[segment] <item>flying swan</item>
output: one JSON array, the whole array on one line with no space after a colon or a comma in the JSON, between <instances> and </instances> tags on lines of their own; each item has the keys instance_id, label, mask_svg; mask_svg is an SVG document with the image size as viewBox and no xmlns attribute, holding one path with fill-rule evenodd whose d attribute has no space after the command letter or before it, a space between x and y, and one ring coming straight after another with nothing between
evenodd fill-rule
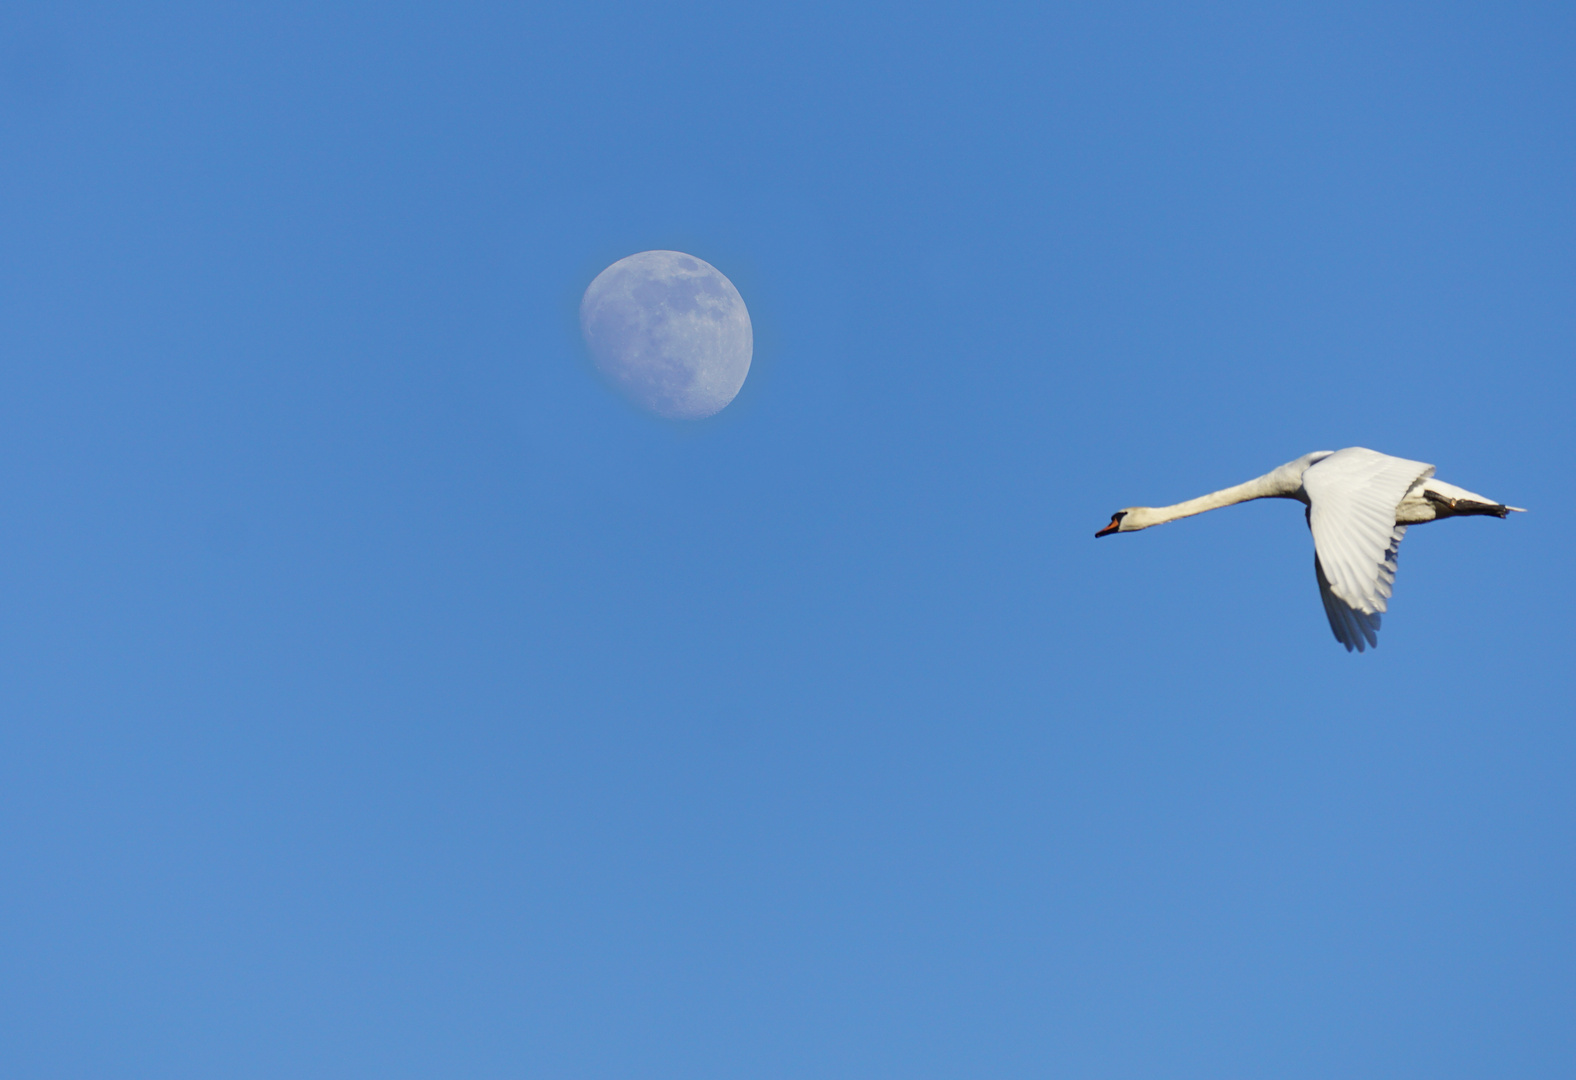
<instances>
[{"instance_id":1,"label":"flying swan","mask_svg":"<svg viewBox=\"0 0 1576 1080\"><path fill-rule=\"evenodd\" d=\"M1433 478L1434 466L1353 446L1344 450L1312 452L1253 480L1168 507L1129 507L1116 512L1096 537L1132 532L1233 504L1266 497L1297 499L1304 504L1315 547L1315 568L1321 599L1335 638L1349 651L1377 645L1377 634L1394 581L1398 548L1409 526L1452 516L1490 515L1502 518L1523 508L1507 506Z\"/></svg>"}]
</instances>

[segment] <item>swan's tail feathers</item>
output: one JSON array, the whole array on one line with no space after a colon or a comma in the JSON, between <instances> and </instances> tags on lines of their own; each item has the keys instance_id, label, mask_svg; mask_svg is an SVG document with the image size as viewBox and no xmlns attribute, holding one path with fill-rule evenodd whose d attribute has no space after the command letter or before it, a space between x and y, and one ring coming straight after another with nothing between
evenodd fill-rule
<instances>
[{"instance_id":1,"label":"swan's tail feathers","mask_svg":"<svg viewBox=\"0 0 1576 1080\"><path fill-rule=\"evenodd\" d=\"M1505 518L1509 512L1525 512L1524 508L1514 507L1498 503L1437 479L1430 479L1425 482L1422 494L1434 506L1437 517L1477 515Z\"/></svg>"},{"instance_id":2,"label":"swan's tail feathers","mask_svg":"<svg viewBox=\"0 0 1576 1080\"><path fill-rule=\"evenodd\" d=\"M1377 634L1381 625L1382 615L1378 612L1366 613L1360 609L1353 607L1334 594L1321 563L1315 555L1315 566L1321 599L1332 631L1337 641L1344 645L1348 653L1354 649L1362 653L1368 647L1377 647Z\"/></svg>"}]
</instances>

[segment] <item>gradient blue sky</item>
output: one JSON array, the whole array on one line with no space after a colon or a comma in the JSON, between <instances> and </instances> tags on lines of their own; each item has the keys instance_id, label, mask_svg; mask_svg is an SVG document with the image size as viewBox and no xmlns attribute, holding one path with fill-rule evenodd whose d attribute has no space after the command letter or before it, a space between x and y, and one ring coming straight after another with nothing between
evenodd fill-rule
<instances>
[{"instance_id":1,"label":"gradient blue sky","mask_svg":"<svg viewBox=\"0 0 1576 1080\"><path fill-rule=\"evenodd\" d=\"M1576 746L1572 451L1576 448L1576 17L1570 4L607 4L7 4L0 38L0 1073L20 1078L1319 1078L1566 1078L1576 1066ZM1256 503L1125 538L1091 538L1119 506L1173 501L1248 478L1305 452L1356 444L1438 464L1440 477L1532 511L1413 530L1379 651L1348 656L1324 624L1299 506ZM683 426L643 416L595 382L577 335L579 294L613 260L650 247L691 251L728 274L751 305L757 356L740 398L715 419Z\"/></svg>"}]
</instances>

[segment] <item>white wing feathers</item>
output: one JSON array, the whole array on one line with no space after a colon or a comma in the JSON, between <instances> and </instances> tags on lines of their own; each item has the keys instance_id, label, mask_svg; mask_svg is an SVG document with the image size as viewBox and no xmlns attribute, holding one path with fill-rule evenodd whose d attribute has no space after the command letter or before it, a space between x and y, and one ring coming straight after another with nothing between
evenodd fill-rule
<instances>
[{"instance_id":1,"label":"white wing feathers","mask_svg":"<svg viewBox=\"0 0 1576 1080\"><path fill-rule=\"evenodd\" d=\"M1382 615L1378 612L1366 613L1345 603L1334 595L1317 553L1315 567L1321 598L1328 620L1336 638L1350 652L1354 648L1361 653L1367 645L1377 647L1377 633L1380 629ZM1396 524L1381 572L1387 585L1393 585L1398 547L1405 534L1407 526Z\"/></svg>"},{"instance_id":2,"label":"white wing feathers","mask_svg":"<svg viewBox=\"0 0 1576 1080\"><path fill-rule=\"evenodd\" d=\"M1406 528L1395 523L1396 509L1411 488L1434 474L1434 466L1359 448L1340 450L1309 467L1303 475L1303 489L1309 500L1308 521L1316 547L1316 570L1322 599L1334 634L1349 650L1377 644L1375 633L1393 587L1397 550Z\"/></svg>"}]
</instances>

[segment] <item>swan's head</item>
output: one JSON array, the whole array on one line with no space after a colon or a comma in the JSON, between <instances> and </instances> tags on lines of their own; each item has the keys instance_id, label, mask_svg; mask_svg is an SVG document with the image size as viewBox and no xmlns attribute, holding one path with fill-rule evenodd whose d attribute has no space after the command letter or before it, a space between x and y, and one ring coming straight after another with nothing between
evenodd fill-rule
<instances>
[{"instance_id":1,"label":"swan's head","mask_svg":"<svg viewBox=\"0 0 1576 1080\"><path fill-rule=\"evenodd\" d=\"M1110 523L1095 534L1097 538L1121 532L1129 532L1141 530L1155 523L1149 516L1154 512L1152 507L1129 507L1114 513Z\"/></svg>"}]
</instances>

